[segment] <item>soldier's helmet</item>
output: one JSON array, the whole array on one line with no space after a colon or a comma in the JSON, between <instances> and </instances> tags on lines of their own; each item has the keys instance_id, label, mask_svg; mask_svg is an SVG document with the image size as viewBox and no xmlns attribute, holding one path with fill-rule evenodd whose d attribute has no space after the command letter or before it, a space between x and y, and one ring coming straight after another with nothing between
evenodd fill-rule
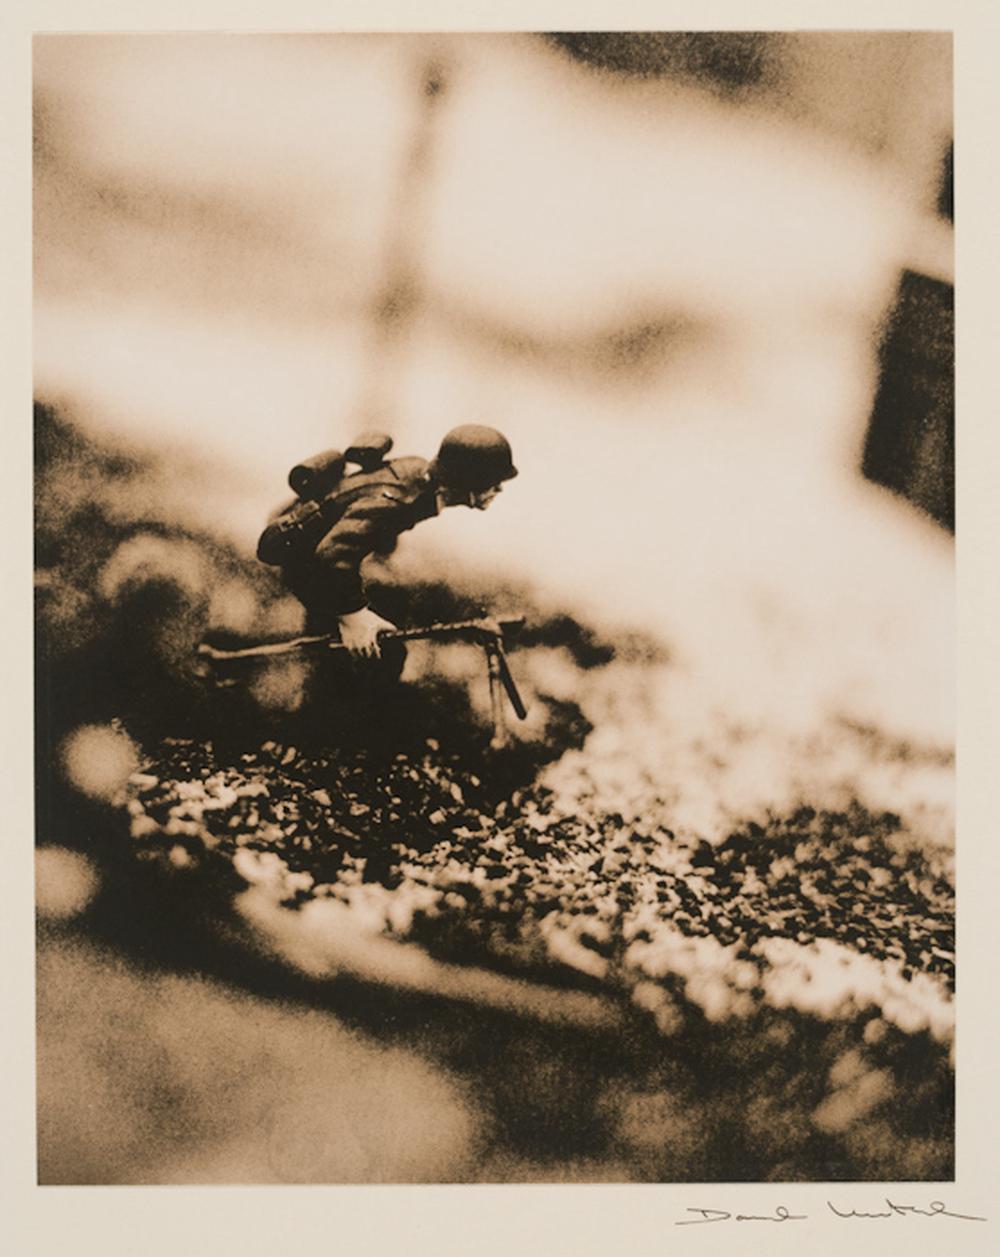
<instances>
[{"instance_id":1,"label":"soldier's helmet","mask_svg":"<svg viewBox=\"0 0 1000 1257\"><path fill-rule=\"evenodd\" d=\"M442 484L452 489L464 492L481 492L499 485L519 474L513 464L511 447L505 437L495 428L470 424L458 426L446 434L431 465L431 474Z\"/></svg>"}]
</instances>

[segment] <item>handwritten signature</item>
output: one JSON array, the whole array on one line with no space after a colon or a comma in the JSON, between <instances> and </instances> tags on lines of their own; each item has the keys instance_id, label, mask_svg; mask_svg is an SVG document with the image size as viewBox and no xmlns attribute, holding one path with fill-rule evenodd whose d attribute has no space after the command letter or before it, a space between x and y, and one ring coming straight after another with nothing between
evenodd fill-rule
<instances>
[{"instance_id":1,"label":"handwritten signature","mask_svg":"<svg viewBox=\"0 0 1000 1257\"><path fill-rule=\"evenodd\" d=\"M887 1209L875 1211L847 1210L839 1208L830 1201L825 1202L829 1213L840 1219L863 1220L887 1218L899 1216L944 1217L969 1221L987 1221L984 1217L963 1214L948 1210L943 1202L934 1200L926 1208L915 1205L899 1204L885 1197ZM779 1205L773 1212L758 1215L734 1213L724 1210L687 1207L686 1212L700 1216L675 1221L675 1225L699 1225L729 1221L742 1222L765 1222L782 1223L793 1221L808 1220L809 1214L795 1215L783 1205Z\"/></svg>"}]
</instances>

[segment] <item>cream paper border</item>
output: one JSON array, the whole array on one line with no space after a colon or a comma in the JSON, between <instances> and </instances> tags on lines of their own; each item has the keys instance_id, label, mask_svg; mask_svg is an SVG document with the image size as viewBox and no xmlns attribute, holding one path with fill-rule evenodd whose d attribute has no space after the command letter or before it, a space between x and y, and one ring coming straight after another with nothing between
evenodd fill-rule
<instances>
[{"instance_id":1,"label":"cream paper border","mask_svg":"<svg viewBox=\"0 0 1000 1257\"><path fill-rule=\"evenodd\" d=\"M997 401L994 379L1000 359L1000 185L997 136L1000 6L985 0L766 0L679 2L512 0L490 5L474 0L372 0L354 4L305 0L38 0L8 0L2 20L2 255L3 537L3 714L0 758L7 776L0 833L3 844L2 1082L0 1244L15 1257L161 1257L268 1257L358 1254L443 1257L514 1252L547 1257L648 1257L670 1254L900 1253L921 1254L1000 1252L1000 1197L996 1184L998 1030L996 1009L1000 867L995 781L1000 777L997 640L1000 617ZM959 830L959 989L957 1182L894 1191L895 1198L918 1204L939 1197L954 1211L988 1215L987 1224L915 1218L840 1224L826 1211L823 1185L334 1187L35 1187L31 684L30 49L32 31L296 30L669 29L941 29L955 32L958 340ZM779 1204L810 1216L809 1223L675 1227L687 1206L771 1213ZM838 1185L838 1199L859 1210L884 1208L880 1184Z\"/></svg>"}]
</instances>

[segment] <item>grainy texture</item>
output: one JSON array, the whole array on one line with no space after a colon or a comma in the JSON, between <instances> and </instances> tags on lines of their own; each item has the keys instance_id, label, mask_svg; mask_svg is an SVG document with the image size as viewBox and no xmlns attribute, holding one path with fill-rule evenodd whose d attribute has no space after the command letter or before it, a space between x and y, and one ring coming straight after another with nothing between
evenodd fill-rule
<instances>
[{"instance_id":1,"label":"grainy texture","mask_svg":"<svg viewBox=\"0 0 1000 1257\"><path fill-rule=\"evenodd\" d=\"M899 742L836 718L819 728L740 723L704 704L662 645L636 639L603 640L576 619L538 610L527 591L509 591L503 609L525 610L529 621L509 658L530 710L508 752L490 756L485 661L473 646L413 647L402 687L358 686L341 702L335 659L311 672L293 660L221 670L211 679L192 671L195 645L208 631L229 642L296 632L277 591L231 547L147 517L140 490L152 471L91 449L43 414L39 441L39 835L88 857L80 927L105 948L136 989L176 974L179 1026L160 1053L157 1027L130 1029L119 982L89 1032L87 1002L65 1011L55 977L42 992L41 1043L59 1049L108 1100L108 1121L128 1121L105 1061L134 1062L135 1143L164 1084L187 1094L200 1005L185 984L200 974L223 980L252 1022L257 999L332 1018L328 1050L339 1053L339 1024L376 1046L393 1045L461 1081L466 1140L446 1155L397 1166L392 1157L319 1159L294 1172L304 1181L632 1179L669 1181L947 1179L953 1172L953 877L947 803L952 761L944 749ZM50 1069L39 1081L47 1113L41 1165L52 1181L123 1181L123 1170L86 1131L86 1116ZM285 1181L249 1118L235 1158L199 1146L167 1165L150 1149L140 1181ZM405 591L375 578L380 607L400 624L480 615L491 601L412 581ZM225 1107L224 1080L204 1070L189 1106ZM46 942L55 967L88 968ZM276 1113L286 1107L279 1071L271 1080Z\"/></svg>"},{"instance_id":2,"label":"grainy texture","mask_svg":"<svg viewBox=\"0 0 1000 1257\"><path fill-rule=\"evenodd\" d=\"M675 836L666 825L670 809L647 806L641 823L601 809L599 785L574 768L575 809L559 785L559 762L541 768L524 748L508 765L485 758L467 738L450 747L432 738L393 752L371 746L320 750L271 741L228 755L205 742L171 740L128 782L128 807L136 854L156 862L182 885L220 876L268 902L272 911L254 918L305 971L337 973L344 950L325 951L316 930L340 939L345 922L361 936L415 943L468 975L467 985L440 991L476 1005L483 993L474 976L483 967L528 981L542 990L595 992L624 1015L615 1039L578 1025L495 1029L493 1050L443 1020L434 1052L473 1078L498 1129L496 1156L539 1157L528 1177L548 1178L574 1154L596 1158L595 1176L676 1180L946 1178L952 1173L953 899L948 855L918 846L891 814L873 815L858 805L838 814L804 810L734 832L717 844ZM368 976L392 983L394 971L377 952ZM516 1172L498 1162L478 1173L506 1179Z\"/></svg>"},{"instance_id":3,"label":"grainy texture","mask_svg":"<svg viewBox=\"0 0 1000 1257\"><path fill-rule=\"evenodd\" d=\"M733 988L713 982L698 1000L713 1019L752 1007L751 991L764 995L763 974L783 952L772 943L783 939L831 956L835 946L852 950L883 968L885 983L905 984L923 996L903 1014L906 1025L926 1029L931 1017L918 1011L924 1000L936 1014L954 980L953 901L946 856L924 853L899 833L898 817L873 816L860 807L839 815L803 809L764 828L754 824L717 845L678 840L655 813L636 825L585 804L574 812L539 783L499 794L454 753L430 738L420 751L381 757L359 750L313 755L270 741L233 763L220 762L211 744L171 741L163 755L130 779L131 831L146 856L158 847L180 868L214 853L229 858L247 882L269 881L282 902L327 896L379 915L388 933L509 964L563 967L629 987L646 975L673 975L672 952L702 938L707 972L715 953ZM854 968L859 982L868 967L858 958Z\"/></svg>"}]
</instances>

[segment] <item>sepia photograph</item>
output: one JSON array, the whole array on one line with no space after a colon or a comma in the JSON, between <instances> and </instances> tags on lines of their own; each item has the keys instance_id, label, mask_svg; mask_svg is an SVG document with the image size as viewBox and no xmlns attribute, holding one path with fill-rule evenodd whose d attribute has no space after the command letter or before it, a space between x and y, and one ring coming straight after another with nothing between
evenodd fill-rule
<instances>
[{"instance_id":1,"label":"sepia photograph","mask_svg":"<svg viewBox=\"0 0 1000 1257\"><path fill-rule=\"evenodd\" d=\"M41 32L32 41L36 1165L38 1185L825 1184L848 1217L852 1185L901 1182L906 1194L870 1208L944 1214L956 1173L956 588L953 37L948 30ZM722 1212L680 1197L692 1224Z\"/></svg>"}]
</instances>

